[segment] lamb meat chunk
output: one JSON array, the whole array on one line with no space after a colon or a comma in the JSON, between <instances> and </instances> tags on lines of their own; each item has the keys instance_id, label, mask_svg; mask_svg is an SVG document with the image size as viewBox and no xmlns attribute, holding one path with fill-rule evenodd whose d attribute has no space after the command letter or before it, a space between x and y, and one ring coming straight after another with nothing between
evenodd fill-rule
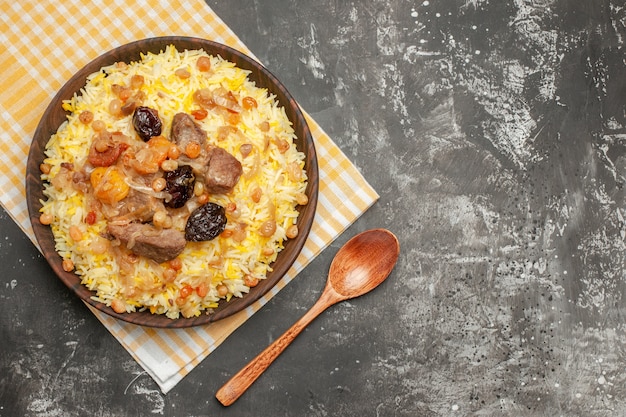
<instances>
[{"instance_id":1,"label":"lamb meat chunk","mask_svg":"<svg viewBox=\"0 0 626 417\"><path fill-rule=\"evenodd\" d=\"M155 211L164 210L164 205L161 199L155 197L139 191L131 189L127 197L117 204L118 214L115 218L118 220L138 221L143 223L151 221Z\"/></svg>"},{"instance_id":2,"label":"lamb meat chunk","mask_svg":"<svg viewBox=\"0 0 626 417\"><path fill-rule=\"evenodd\" d=\"M208 163L207 134L194 120L192 116L186 113L177 113L173 118L171 128L170 138L178 147L182 151L178 162L195 166L204 166ZM201 148L200 155L196 158L190 158L184 153L187 145L195 141Z\"/></svg>"},{"instance_id":3,"label":"lamb meat chunk","mask_svg":"<svg viewBox=\"0 0 626 417\"><path fill-rule=\"evenodd\" d=\"M185 237L183 233L175 229L159 229L149 224L136 223L120 224L108 224L108 233L119 240L137 255L144 256L158 263L162 263L175 258L184 250L186 243Z\"/></svg>"},{"instance_id":4,"label":"lamb meat chunk","mask_svg":"<svg viewBox=\"0 0 626 417\"><path fill-rule=\"evenodd\" d=\"M211 193L218 194L230 192L237 183L243 171L242 166L238 159L225 150L219 147L212 147L210 151L210 157L208 165L204 175L205 181L205 188Z\"/></svg>"},{"instance_id":5,"label":"lamb meat chunk","mask_svg":"<svg viewBox=\"0 0 626 417\"><path fill-rule=\"evenodd\" d=\"M243 171L241 163L232 155L222 148L211 146L207 143L207 133L194 121L193 117L185 113L178 113L173 118L171 130L171 140L183 151L178 159L180 164L190 165L198 179L204 180L207 191L211 193L218 194L230 192L238 181ZM185 147L192 142L200 143L201 149L200 155L196 158L190 158L184 154Z\"/></svg>"}]
</instances>

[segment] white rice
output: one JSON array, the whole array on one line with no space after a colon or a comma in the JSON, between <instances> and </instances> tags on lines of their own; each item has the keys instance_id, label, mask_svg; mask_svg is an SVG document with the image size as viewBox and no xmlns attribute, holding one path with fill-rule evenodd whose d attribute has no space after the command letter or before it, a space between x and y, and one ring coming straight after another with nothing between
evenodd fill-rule
<instances>
[{"instance_id":1,"label":"white rice","mask_svg":"<svg viewBox=\"0 0 626 417\"><path fill-rule=\"evenodd\" d=\"M127 312L147 310L155 314L165 314L168 318L191 317L210 312L219 302L242 296L250 290L243 280L246 275L261 280L265 278L284 243L287 229L298 222L297 201L305 192L307 178L304 169L304 156L293 144L295 134L283 109L265 89L258 88L247 77L248 73L218 56L210 56L201 50L179 52L172 45L159 54L145 54L139 62L108 66L88 77L87 85L63 107L72 113L47 144L45 163L51 170L41 177L46 181L44 193L47 198L40 211L53 217L51 225L59 255L72 263L83 284L97 293L94 299L109 306L113 304ZM199 106L192 99L193 92L202 88L225 88L232 91L240 104L243 97L253 97L258 105L256 109L242 112L236 127L243 133L243 139L254 146L254 152L245 158L240 154L242 136L232 135L218 143L215 135L219 127L227 124L222 114L210 112L206 118L198 122L207 133L209 143L225 149L242 163L243 174L231 193L209 195L209 201L222 205L236 204L239 217L227 212L228 220L225 234L207 242L188 243L179 258L183 264L173 282L165 282L163 275L169 264L160 264L140 256L130 273L121 268L112 248L115 243L104 238L107 224L103 217L90 226L85 220L90 210L85 194L72 187L55 188L50 182L60 172L62 163L71 163L75 168L84 166L94 133L92 126L78 121L82 111L92 111L95 120L103 120L108 131L119 131L140 141L131 124L132 115L114 118L108 111L109 102L116 97L111 91L112 84L128 85L132 74L141 74L145 80L142 90L147 94L142 105L157 109L163 124L163 135L168 137L173 116L180 112L190 113ZM256 233L262 223L272 218L271 207L275 207L276 232L269 238ZM228 236L238 222L246 225L246 238L238 243ZM202 55L211 59L211 72L197 71L196 61ZM78 226L83 236L76 243L70 236L70 226ZM257 187L262 190L261 200L256 204L250 197L251 191ZM283 154L276 145L276 139L286 140L291 146ZM183 80L175 74L175 70L185 67L192 76ZM181 298L181 289L188 285L194 290L187 297ZM217 289L223 284L228 288L227 294L220 296ZM201 297L196 289L206 285L207 294ZM290 165L292 170L296 167L300 178L294 178L289 172ZM271 129L266 133L259 126L268 121Z\"/></svg>"}]
</instances>

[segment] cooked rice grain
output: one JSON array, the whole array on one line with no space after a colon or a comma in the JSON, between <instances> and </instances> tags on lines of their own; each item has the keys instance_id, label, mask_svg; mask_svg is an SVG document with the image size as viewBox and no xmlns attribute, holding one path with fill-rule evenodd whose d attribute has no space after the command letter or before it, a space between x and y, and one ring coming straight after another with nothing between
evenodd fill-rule
<instances>
[{"instance_id":1,"label":"cooked rice grain","mask_svg":"<svg viewBox=\"0 0 626 417\"><path fill-rule=\"evenodd\" d=\"M304 169L304 155L293 146L295 134L284 110L266 89L259 88L247 77L249 73L218 56L210 56L201 50L179 52L173 45L158 54L146 53L139 62L110 65L89 76L85 87L63 105L70 113L66 121L50 139L47 145L45 163L51 167L49 174L43 174L46 200L41 211L54 216L52 227L58 255L73 262L77 273L86 287L96 292L94 299L109 306L113 303L127 312L146 310L172 318L197 316L204 312L210 313L220 301L242 296L250 290L243 279L248 274L260 280L265 279L284 243L286 229L297 222L296 196L305 191L307 178ZM198 122L207 133L209 142L225 149L242 163L243 174L232 192L224 195L211 195L209 201L225 206L236 204L236 212L229 214L227 231L238 225L245 227L246 237L241 243L224 236L206 242L189 242L179 257L183 264L172 282L165 282L164 273L168 265L141 258L120 264L122 248L100 236L106 231L106 220L100 220L91 225L84 221L89 210L87 197L74 187L57 184L63 163L69 163L76 167L84 167L94 132L92 125L79 122L79 114L84 111L92 111L95 120L103 121L110 132L119 131L139 141L131 123L132 116L114 117L109 113L108 104L115 96L110 89L113 84L128 85L132 75L143 75L145 98L142 105L157 109L163 125L162 133L168 137L173 116L179 112L189 113L198 108L193 99L193 92L202 88L231 90L240 104L243 97L253 97L257 104L256 109L242 112L237 127L241 133L231 134L218 143L219 128L228 124L223 114L211 112ZM256 232L265 220L276 219L277 229L273 236L267 239ZM199 56L208 56L211 62L211 71L203 73L197 70L195 64ZM76 243L68 236L71 225L79 225L84 236ZM253 145L253 152L244 158L238 149L244 141ZM263 191L258 204L250 200L250 190L258 186ZM301 172L301 178L294 181L287 170L294 163ZM184 80L175 75L176 69L185 68L192 75ZM292 145L284 153L276 144L282 139ZM225 285L229 292L222 297L218 294L219 285ZM205 296L197 295L201 286L207 289ZM266 132L260 126L269 121L270 130Z\"/></svg>"}]
</instances>

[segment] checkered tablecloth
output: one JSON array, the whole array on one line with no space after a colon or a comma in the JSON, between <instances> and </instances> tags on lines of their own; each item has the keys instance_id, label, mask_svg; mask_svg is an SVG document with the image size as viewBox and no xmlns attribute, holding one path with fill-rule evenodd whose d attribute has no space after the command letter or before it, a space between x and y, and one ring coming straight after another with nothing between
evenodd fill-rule
<instances>
[{"instance_id":1,"label":"checkered tablecloth","mask_svg":"<svg viewBox=\"0 0 626 417\"><path fill-rule=\"evenodd\" d=\"M61 2L45 0L0 0L0 60L3 82L0 99L0 202L30 239L37 245L28 217L24 183L28 150L39 119L56 92L81 67L104 52L131 41L150 37L172 35L201 37L223 43L250 55L250 51L203 1L157 0L149 2L133 0L66 0ZM273 290L260 300L239 314L212 324L186 329L171 330L147 328L116 320L94 309L92 311L114 336L155 380L165 393L213 351L235 330L287 284L316 256L377 200L378 196L353 165L313 119L306 115L314 137L320 168L319 200L314 224L304 249L294 265Z\"/></svg>"}]
</instances>

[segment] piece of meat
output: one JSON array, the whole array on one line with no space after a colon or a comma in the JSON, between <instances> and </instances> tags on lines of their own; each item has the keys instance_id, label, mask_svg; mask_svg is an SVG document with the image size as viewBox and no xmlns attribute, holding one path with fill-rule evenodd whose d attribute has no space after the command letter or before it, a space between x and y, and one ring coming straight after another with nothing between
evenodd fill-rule
<instances>
[{"instance_id":1,"label":"piece of meat","mask_svg":"<svg viewBox=\"0 0 626 417\"><path fill-rule=\"evenodd\" d=\"M131 189L127 197L119 202L116 207L117 211L116 220L126 220L130 222L137 221L144 223L151 221L155 211L164 210L163 200L137 190Z\"/></svg>"},{"instance_id":2,"label":"piece of meat","mask_svg":"<svg viewBox=\"0 0 626 417\"><path fill-rule=\"evenodd\" d=\"M212 147L210 151L209 163L204 175L205 183L205 187L209 193L217 194L230 192L237 183L243 171L242 166L238 159L222 148L218 147Z\"/></svg>"},{"instance_id":3,"label":"piece of meat","mask_svg":"<svg viewBox=\"0 0 626 417\"><path fill-rule=\"evenodd\" d=\"M207 191L214 194L220 194L230 192L238 181L243 171L241 163L232 155L222 148L211 146L207 143L207 135L188 113L178 113L173 117L171 132L171 139L182 151L191 141L201 144L201 151L198 157L192 159L181 153L178 163L191 165L198 178L204 180Z\"/></svg>"},{"instance_id":4,"label":"piece of meat","mask_svg":"<svg viewBox=\"0 0 626 417\"><path fill-rule=\"evenodd\" d=\"M179 163L191 165L195 167L203 167L207 165L209 157L207 143L207 134L194 120L192 116L186 113L177 113L174 117L172 121L170 136L170 140L177 145L181 152L179 159ZM195 158L188 157L185 153L187 146L193 142L197 143L200 147L200 154Z\"/></svg>"},{"instance_id":5,"label":"piece of meat","mask_svg":"<svg viewBox=\"0 0 626 417\"><path fill-rule=\"evenodd\" d=\"M109 234L118 239L124 244L133 252L138 255L146 257L160 263L176 258L185 249L186 241L183 233L175 229L158 229L150 224L134 223L126 224L108 224L108 230Z\"/></svg>"}]
</instances>

